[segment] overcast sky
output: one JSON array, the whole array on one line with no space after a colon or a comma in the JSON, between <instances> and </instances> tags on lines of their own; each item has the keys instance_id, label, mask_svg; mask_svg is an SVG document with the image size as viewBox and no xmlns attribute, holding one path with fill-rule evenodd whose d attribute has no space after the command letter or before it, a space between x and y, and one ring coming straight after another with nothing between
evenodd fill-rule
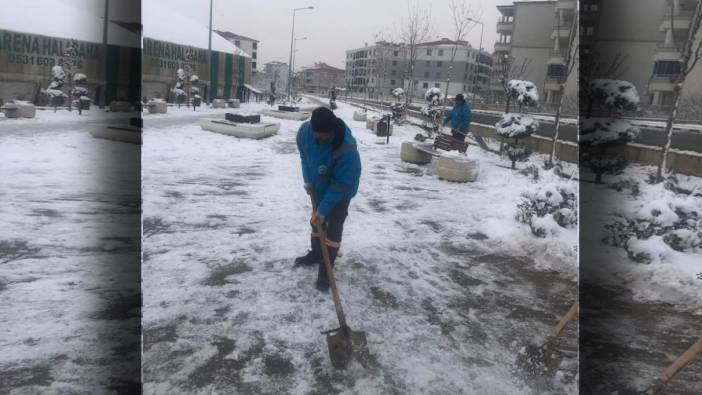
<instances>
[{"instance_id":1,"label":"overcast sky","mask_svg":"<svg viewBox=\"0 0 702 395\"><path fill-rule=\"evenodd\" d=\"M260 40L258 54L260 64L275 60L287 62L289 58L293 8L315 6L312 10L297 11L296 16L295 36L308 38L297 43L296 66L305 66L321 60L337 67L344 67L346 50L361 47L366 43L372 44L376 35L380 33L388 39L398 39L402 19L406 19L408 12L408 0L261 0L256 1L232 0L214 0L214 29L225 30ZM483 47L491 52L497 37L495 29L498 14L496 5L511 4L512 0L453 0L464 1L481 16L484 23ZM433 38L452 37L454 33L449 5L452 0L409 0L431 10ZM192 18L204 26L208 26L209 14L209 0L141 0L162 2L182 14ZM136 13L127 11L140 0L111 0L111 19L125 18ZM61 0L68 3L84 7L100 15L104 6L103 0ZM474 24L466 39L475 47L479 46L481 26Z\"/></svg>"},{"instance_id":2,"label":"overcast sky","mask_svg":"<svg viewBox=\"0 0 702 395\"><path fill-rule=\"evenodd\" d=\"M323 61L337 67L344 67L346 50L363 46L365 42L372 43L376 34L381 33L391 38L397 38L401 20L407 17L407 0L260 0L255 2L239 0L214 0L214 29L225 30L260 40L258 54L260 64L275 60L287 62L289 58L293 8L314 6L313 10L297 11L295 21L295 37L307 37L307 41L297 41L296 66L309 65L317 61ZM497 38L495 30L498 13L495 6L499 4L512 4L510 0L464 0L468 5L481 12L484 26L483 47L491 51ZM431 9L433 32L433 37L451 37L453 33L449 4L451 0L419 0L420 5ZM207 25L209 16L209 0L169 0L171 7ZM474 47L478 47L480 36L480 25L476 25L466 38Z\"/></svg>"}]
</instances>

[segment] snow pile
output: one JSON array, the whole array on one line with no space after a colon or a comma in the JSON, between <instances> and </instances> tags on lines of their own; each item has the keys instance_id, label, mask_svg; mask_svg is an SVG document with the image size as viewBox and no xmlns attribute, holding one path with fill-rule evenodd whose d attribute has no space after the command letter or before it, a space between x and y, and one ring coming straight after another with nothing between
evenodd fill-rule
<instances>
[{"instance_id":1,"label":"snow pile","mask_svg":"<svg viewBox=\"0 0 702 395\"><path fill-rule=\"evenodd\" d=\"M398 87L398 88L393 89L392 94L394 97L399 98L403 97L405 94L404 90L403 89Z\"/></svg>"},{"instance_id":2,"label":"snow pile","mask_svg":"<svg viewBox=\"0 0 702 395\"><path fill-rule=\"evenodd\" d=\"M444 97L444 96L440 89L436 87L432 87L425 92L424 97L427 101L434 104L438 104L439 102L443 101Z\"/></svg>"},{"instance_id":3,"label":"snow pile","mask_svg":"<svg viewBox=\"0 0 702 395\"><path fill-rule=\"evenodd\" d=\"M577 226L578 221L577 192L573 183L557 182L536 184L533 188L521 194L522 201L518 206L517 220L530 226L532 233L538 237L557 236L559 228L573 228Z\"/></svg>"},{"instance_id":4,"label":"snow pile","mask_svg":"<svg viewBox=\"0 0 702 395\"><path fill-rule=\"evenodd\" d=\"M529 136L536 131L539 125L538 121L529 115L517 113L507 113L502 114L501 118L495 125L497 134L506 138L521 138Z\"/></svg>"},{"instance_id":5,"label":"snow pile","mask_svg":"<svg viewBox=\"0 0 702 395\"><path fill-rule=\"evenodd\" d=\"M579 127L580 135L579 142L584 145L593 147L598 146L608 146L621 145L629 142L635 139L639 133L639 128L627 120L608 118L587 118L581 120Z\"/></svg>"},{"instance_id":6,"label":"snow pile","mask_svg":"<svg viewBox=\"0 0 702 395\"><path fill-rule=\"evenodd\" d=\"M87 81L87 76L83 73L75 73L73 76L73 78L74 82L81 83L83 83Z\"/></svg>"},{"instance_id":7,"label":"snow pile","mask_svg":"<svg viewBox=\"0 0 702 395\"><path fill-rule=\"evenodd\" d=\"M607 107L612 109L619 110L636 111L640 101L640 97L634 84L628 81L608 79L595 79L590 82L590 88L592 92L593 99L602 103Z\"/></svg>"},{"instance_id":8,"label":"snow pile","mask_svg":"<svg viewBox=\"0 0 702 395\"><path fill-rule=\"evenodd\" d=\"M52 77L55 81L59 81L59 80L63 82L66 76L65 72L62 66L57 65L52 67L51 72Z\"/></svg>"},{"instance_id":9,"label":"snow pile","mask_svg":"<svg viewBox=\"0 0 702 395\"><path fill-rule=\"evenodd\" d=\"M530 81L522 80L510 80L508 83L509 94L516 102L522 106L533 106L537 105L539 98L538 92L534 83Z\"/></svg>"}]
</instances>

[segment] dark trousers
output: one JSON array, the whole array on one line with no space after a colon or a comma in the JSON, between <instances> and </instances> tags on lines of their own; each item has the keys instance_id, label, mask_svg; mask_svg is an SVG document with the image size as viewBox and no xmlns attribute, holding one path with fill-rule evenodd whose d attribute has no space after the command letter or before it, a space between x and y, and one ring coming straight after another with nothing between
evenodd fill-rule
<instances>
[{"instance_id":1,"label":"dark trousers","mask_svg":"<svg viewBox=\"0 0 702 395\"><path fill-rule=\"evenodd\" d=\"M324 227L326 231L327 245L330 253L330 257L333 262L340 247L343 233L343 227L345 220L348 215L348 211L350 200L347 199L340 202L332 209L325 219ZM313 225L312 228L312 247L313 251L321 251L319 248L319 235ZM319 202L319 201L313 197L312 200L313 204L313 208L316 212Z\"/></svg>"}]
</instances>

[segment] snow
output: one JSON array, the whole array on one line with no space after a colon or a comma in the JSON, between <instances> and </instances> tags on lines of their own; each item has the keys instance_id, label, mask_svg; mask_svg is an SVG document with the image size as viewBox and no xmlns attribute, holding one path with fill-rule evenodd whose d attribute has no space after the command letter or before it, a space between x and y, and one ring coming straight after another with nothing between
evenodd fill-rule
<instances>
[{"instance_id":1,"label":"snow","mask_svg":"<svg viewBox=\"0 0 702 395\"><path fill-rule=\"evenodd\" d=\"M532 117L526 114L514 113L504 113L499 121L495 124L496 132L501 136L508 138L518 138L525 137L533 133L538 129L539 123Z\"/></svg>"},{"instance_id":2,"label":"snow","mask_svg":"<svg viewBox=\"0 0 702 395\"><path fill-rule=\"evenodd\" d=\"M393 96L398 98L404 95L405 93L403 89L401 88L395 88L392 92L392 94Z\"/></svg>"},{"instance_id":3,"label":"snow","mask_svg":"<svg viewBox=\"0 0 702 395\"><path fill-rule=\"evenodd\" d=\"M507 82L510 93L518 104L531 106L537 104L539 99L538 91L536 87L533 82L524 80L511 80Z\"/></svg>"},{"instance_id":4,"label":"snow","mask_svg":"<svg viewBox=\"0 0 702 395\"><path fill-rule=\"evenodd\" d=\"M628 81L608 79L595 79L590 82L590 87L593 91L595 98L602 101L605 105L612 108L634 110L638 105L640 101L640 97L636 89L635 85Z\"/></svg>"},{"instance_id":5,"label":"snow","mask_svg":"<svg viewBox=\"0 0 702 395\"><path fill-rule=\"evenodd\" d=\"M200 24L192 18L181 14L174 10L167 0L142 0L142 15L143 37L203 49L207 49L210 31L206 24ZM212 32L212 50L245 57L251 56L232 43L225 39L215 32Z\"/></svg>"},{"instance_id":6,"label":"snow","mask_svg":"<svg viewBox=\"0 0 702 395\"><path fill-rule=\"evenodd\" d=\"M170 114L145 119L143 155L144 243L143 283L144 297L144 393L269 393L292 392L386 393L391 391L450 393L531 393L530 384L511 373L511 362L522 345L548 333L550 326L569 306L552 304L557 301L573 302L577 289L577 230L565 229L556 236L540 240L514 218L520 192L534 185L530 179L502 167L498 156L469 148L468 157L481 163L481 178L471 185L439 181L435 163L423 167L400 162L400 143L411 140L421 130L414 126L396 126L389 145L351 118L356 109L341 102L335 113L347 122L358 142L364 168L359 194L352 202L336 273L348 321L352 328L366 331L377 366L367 370L355 363L344 373L331 369L325 342L319 331L336 325L332 299L313 290L316 269L291 269L293 257L304 253L309 245L309 203L302 186L295 136L301 122L275 119L282 124L278 135L259 141L233 138L204 131L194 122L155 122ZM565 379L548 387L556 394L576 391L574 347L562 364ZM243 103L241 111L250 112L266 108L265 104ZM539 272L525 281L518 273ZM547 171L542 177L552 182L557 176ZM533 289L541 289L551 297L535 295ZM504 320L508 314L529 318ZM575 345L573 333L564 342Z\"/></svg>"},{"instance_id":7,"label":"snow","mask_svg":"<svg viewBox=\"0 0 702 395\"><path fill-rule=\"evenodd\" d=\"M6 7L0 14L0 27L3 29L18 32L35 34L66 39L73 39L95 43L103 43L103 23L102 16L94 15L59 0L24 0L12 3L10 8ZM140 36L111 22L108 26L108 40L109 44L136 48L140 47Z\"/></svg>"},{"instance_id":8,"label":"snow","mask_svg":"<svg viewBox=\"0 0 702 395\"><path fill-rule=\"evenodd\" d=\"M621 119L609 118L585 118L580 121L580 133L579 140L582 144L592 146L617 145L626 143L635 139L639 134L640 130L629 121Z\"/></svg>"},{"instance_id":9,"label":"snow","mask_svg":"<svg viewBox=\"0 0 702 395\"><path fill-rule=\"evenodd\" d=\"M437 100L440 101L444 99L443 93L442 93L441 89L436 87L432 87L425 92L424 98L429 101L433 101Z\"/></svg>"}]
</instances>

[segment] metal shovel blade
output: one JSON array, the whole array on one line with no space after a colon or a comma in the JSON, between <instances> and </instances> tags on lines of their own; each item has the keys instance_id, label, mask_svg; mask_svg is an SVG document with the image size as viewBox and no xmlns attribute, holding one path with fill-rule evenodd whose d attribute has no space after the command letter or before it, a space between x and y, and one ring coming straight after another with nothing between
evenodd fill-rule
<instances>
[{"instance_id":1,"label":"metal shovel blade","mask_svg":"<svg viewBox=\"0 0 702 395\"><path fill-rule=\"evenodd\" d=\"M346 330L339 329L339 330L327 332L326 338L328 346L332 366L336 369L342 370L346 368L351 359L355 356L360 357L362 363L367 353L367 342L366 333L361 331L356 331L346 328Z\"/></svg>"}]
</instances>

